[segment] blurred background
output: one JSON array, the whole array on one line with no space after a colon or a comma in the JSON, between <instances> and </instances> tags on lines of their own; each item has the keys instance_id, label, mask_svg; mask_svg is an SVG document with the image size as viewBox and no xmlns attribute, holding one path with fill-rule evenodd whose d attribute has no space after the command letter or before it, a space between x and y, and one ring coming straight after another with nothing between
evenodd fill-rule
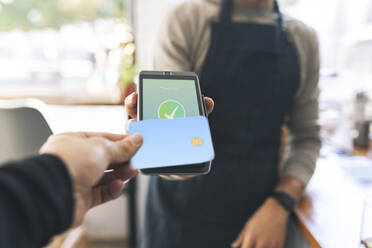
<instances>
[{"instance_id":1,"label":"blurred background","mask_svg":"<svg viewBox=\"0 0 372 248\"><path fill-rule=\"evenodd\" d=\"M183 0L161 0L154 2L143 0L56 0L47 1L31 0L26 2L18 0L0 0L0 79L1 95L10 97L34 95L52 102L58 99L68 101L63 97L76 101L115 103L121 99L118 91L123 90L124 86L134 81L138 68L151 68L151 52L159 25L168 11ZM364 87L363 82L368 81L372 68L372 59L370 55L372 24L372 6L370 0L360 0L356 2L349 0L280 0L286 12L315 28L320 37L322 54L322 76L339 76L345 72L350 73L357 72L357 77L349 84L357 88ZM138 54L136 59L134 42L137 46Z\"/></svg>"},{"instance_id":2,"label":"blurred background","mask_svg":"<svg viewBox=\"0 0 372 248\"><path fill-rule=\"evenodd\" d=\"M155 2L142 0L51 0L46 2L39 0L22 1L18 0L0 0L0 90L2 97L36 96L49 102L64 101L118 103L126 85L134 82L138 69L151 68L151 52L159 25L168 11L183 0L159 0ZM345 73L354 79L347 85L355 88L368 87L369 76L372 69L372 59L370 55L372 24L372 6L370 0L360 0L356 2L349 0L280 0L286 12L315 28L320 37L322 54L322 75L326 77L333 76L346 76Z\"/></svg>"},{"instance_id":3,"label":"blurred background","mask_svg":"<svg viewBox=\"0 0 372 248\"><path fill-rule=\"evenodd\" d=\"M152 53L158 29L163 19L172 8L184 0L26 0L0 0L0 99L5 100L13 99L34 98L41 100L49 107L47 111L54 132L86 130L123 132L126 118L122 105L124 97L135 90L138 71L145 69L151 69ZM351 159L351 155L361 155L365 157L372 157L369 151L370 138L369 127L372 116L372 29L372 0L281 0L282 7L286 13L303 21L314 28L319 35L322 59L320 84L321 92L321 123L323 127L322 135L324 142L322 158L337 155L350 157L345 167L355 164ZM120 247L129 240L128 214L128 196L124 195L120 199L90 212L86 219L82 233L88 238L90 247ZM135 200L139 210L135 215L140 218L136 221L141 224L147 178L140 177L137 181L137 196ZM359 178L364 174L357 170L354 177ZM367 158L357 164L371 164ZM111 242L113 246L99 244Z\"/></svg>"},{"instance_id":4,"label":"blurred background","mask_svg":"<svg viewBox=\"0 0 372 248\"><path fill-rule=\"evenodd\" d=\"M76 101L117 103L120 99L119 91L121 86L132 81L136 70L134 59L134 38L128 14L130 6L125 0L52 0L47 2L39 0L24 1L14 0L5 0L0 2L0 76L1 92L9 97L26 96L36 96L49 102L62 101Z\"/></svg>"}]
</instances>

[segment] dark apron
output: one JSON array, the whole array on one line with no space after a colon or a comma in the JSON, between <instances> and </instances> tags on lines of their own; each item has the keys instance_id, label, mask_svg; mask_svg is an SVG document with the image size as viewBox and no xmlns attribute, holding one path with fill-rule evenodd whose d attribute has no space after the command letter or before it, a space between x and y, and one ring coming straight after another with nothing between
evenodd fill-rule
<instances>
[{"instance_id":1,"label":"dark apron","mask_svg":"<svg viewBox=\"0 0 372 248\"><path fill-rule=\"evenodd\" d=\"M281 140L281 127L299 85L300 71L296 47L287 37L284 21L276 3L275 10L278 15L278 25L269 25L250 23L233 23L231 19L232 0L225 0L222 4L219 22L212 24L212 34L210 47L201 77L202 90L204 94L213 98L216 104L214 112L209 116L216 154L210 174L185 181L169 181L152 176L149 188L146 211L144 232L141 248L211 247L229 247L241 230L248 219L266 199L278 182L279 151Z\"/></svg>"}]
</instances>

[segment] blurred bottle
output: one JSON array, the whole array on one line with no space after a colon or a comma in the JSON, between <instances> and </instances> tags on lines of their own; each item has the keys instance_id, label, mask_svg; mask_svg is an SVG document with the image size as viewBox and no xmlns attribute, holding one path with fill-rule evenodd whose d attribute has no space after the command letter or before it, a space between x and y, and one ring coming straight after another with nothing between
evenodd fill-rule
<instances>
[{"instance_id":1,"label":"blurred bottle","mask_svg":"<svg viewBox=\"0 0 372 248\"><path fill-rule=\"evenodd\" d=\"M363 206L363 210L361 226L361 231L360 235L361 245L362 248L372 248L372 195L368 192L364 201Z\"/></svg>"},{"instance_id":2,"label":"blurred bottle","mask_svg":"<svg viewBox=\"0 0 372 248\"><path fill-rule=\"evenodd\" d=\"M357 93L355 99L354 98L353 120L353 126L354 130L353 133L353 137L354 145L359 148L363 148L368 149L370 144L369 136L369 132L370 120L366 118L366 113L367 105L369 101L369 98L366 92L362 91Z\"/></svg>"}]
</instances>

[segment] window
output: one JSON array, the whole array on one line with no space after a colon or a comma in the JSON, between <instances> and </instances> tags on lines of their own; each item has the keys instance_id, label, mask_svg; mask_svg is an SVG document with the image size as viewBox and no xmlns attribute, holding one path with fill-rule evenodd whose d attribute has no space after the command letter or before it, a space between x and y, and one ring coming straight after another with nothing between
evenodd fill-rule
<instances>
[{"instance_id":1,"label":"window","mask_svg":"<svg viewBox=\"0 0 372 248\"><path fill-rule=\"evenodd\" d=\"M124 51L134 53L134 46L124 49L127 44L134 42L131 29L127 22L127 1L121 0L0 0L0 93L11 95L34 96L61 97L66 98L76 96L83 97L87 102L91 96L98 98L110 98L117 93L117 84L120 79L120 66L122 66Z\"/></svg>"},{"instance_id":2,"label":"window","mask_svg":"<svg viewBox=\"0 0 372 248\"><path fill-rule=\"evenodd\" d=\"M370 54L370 51L366 53L365 49L369 44L369 49L372 49L372 44L368 41L372 41L371 29L372 25L372 0L366 0L354 1L350 0L282 0L286 10L289 14L303 21L313 27L318 33L320 40L322 59L322 65L323 71L333 71L337 73L343 70L352 68L372 72L372 62L370 56L363 58L359 56Z\"/></svg>"}]
</instances>

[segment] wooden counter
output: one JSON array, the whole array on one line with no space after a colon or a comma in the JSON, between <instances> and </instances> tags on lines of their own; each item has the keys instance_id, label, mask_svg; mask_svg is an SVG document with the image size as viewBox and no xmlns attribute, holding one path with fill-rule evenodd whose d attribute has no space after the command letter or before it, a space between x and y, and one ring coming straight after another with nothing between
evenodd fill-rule
<instances>
[{"instance_id":1,"label":"wooden counter","mask_svg":"<svg viewBox=\"0 0 372 248\"><path fill-rule=\"evenodd\" d=\"M360 232L362 216L363 202L365 194L369 186L358 183L356 179L351 176L350 173L341 166L345 158L336 157L324 158L319 160L316 171L306 190L305 196L300 202L297 208L298 223L302 232L312 247L341 248L348 248L359 247L360 241Z\"/></svg>"}]
</instances>

